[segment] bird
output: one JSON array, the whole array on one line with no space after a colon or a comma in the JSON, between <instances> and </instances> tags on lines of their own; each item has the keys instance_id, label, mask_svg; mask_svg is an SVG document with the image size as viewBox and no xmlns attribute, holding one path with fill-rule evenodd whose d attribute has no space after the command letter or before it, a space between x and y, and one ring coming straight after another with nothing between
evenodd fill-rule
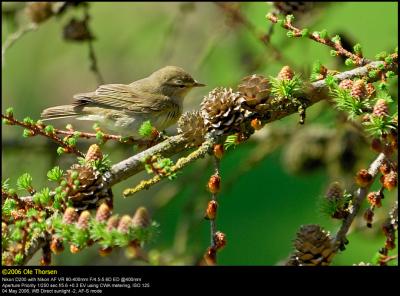
<instances>
[{"instance_id":1,"label":"bird","mask_svg":"<svg viewBox=\"0 0 400 296\"><path fill-rule=\"evenodd\" d=\"M184 98L191 89L195 87L202 87L207 85L198 82L188 73L182 68L175 66L166 66L154 72L147 77L133 82L129 84L108 84L100 85L94 92L80 93L73 96L73 101L71 104L52 107L43 110L41 114L42 121L55 119L68 118L74 118L78 120L86 120L98 122L101 128L105 127L110 130L118 133L123 136L128 136L136 138L144 138L139 133L139 129L144 122L150 121L151 125L159 131L162 131L177 122L182 113L182 107Z\"/></svg>"}]
</instances>

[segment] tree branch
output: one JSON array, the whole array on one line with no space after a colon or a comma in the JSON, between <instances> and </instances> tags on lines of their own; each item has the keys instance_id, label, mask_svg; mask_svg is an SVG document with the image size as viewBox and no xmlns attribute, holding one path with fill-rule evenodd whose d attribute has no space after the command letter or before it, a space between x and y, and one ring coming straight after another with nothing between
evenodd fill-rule
<instances>
[{"instance_id":1,"label":"tree branch","mask_svg":"<svg viewBox=\"0 0 400 296\"><path fill-rule=\"evenodd\" d=\"M261 32L257 30L256 26L240 11L240 9L231 4L219 2L214 2L214 4L218 6L228 17L230 17L233 23L242 25L253 37L259 41L268 49L272 52L275 59L281 61L283 58L282 54L278 48L277 48L269 42L270 36L270 32L266 33Z\"/></svg>"},{"instance_id":2,"label":"tree branch","mask_svg":"<svg viewBox=\"0 0 400 296\"><path fill-rule=\"evenodd\" d=\"M215 138L211 138L205 141L198 149L191 153L186 157L180 158L174 166L172 166L168 175L155 175L152 179L140 182L136 187L127 189L123 193L124 197L134 194L142 190L147 189L151 186L159 182L164 178L180 170L192 162L196 160L205 156L210 150L213 146L215 142Z\"/></svg>"},{"instance_id":3,"label":"tree branch","mask_svg":"<svg viewBox=\"0 0 400 296\"><path fill-rule=\"evenodd\" d=\"M12 34L8 37L7 38L2 46L2 66L4 66L5 62L5 56L6 52L13 44L27 33L31 31L35 30L38 28L37 24L33 23L31 23L26 26L22 28L19 29L19 30Z\"/></svg>"},{"instance_id":4,"label":"tree branch","mask_svg":"<svg viewBox=\"0 0 400 296\"><path fill-rule=\"evenodd\" d=\"M293 37L301 37L306 36L310 39L317 42L325 45L334 49L337 55L341 55L351 59L358 65L364 65L372 61L366 59L359 55L351 53L342 46L340 42L335 42L327 37L321 37L318 32L310 33L304 31L296 27L291 23L291 19L287 16L282 25L283 28L293 33ZM277 16L271 13L266 16L272 23L276 24L280 20Z\"/></svg>"},{"instance_id":5,"label":"tree branch","mask_svg":"<svg viewBox=\"0 0 400 296\"><path fill-rule=\"evenodd\" d=\"M90 70L92 71L96 78L98 85L100 85L104 84L104 79L99 69L97 59L94 48L92 38L87 39L88 44L89 54L90 66ZM89 8L89 7L88 3L84 2L85 5L83 6L84 12L85 21L88 25L90 19Z\"/></svg>"},{"instance_id":6,"label":"tree branch","mask_svg":"<svg viewBox=\"0 0 400 296\"><path fill-rule=\"evenodd\" d=\"M216 246L215 238L217 230L217 228L215 218L214 219L210 219L210 236L211 234L210 246L211 248L215 248ZM220 178L220 162L218 158L214 156L214 175ZM212 201L218 202L217 201L217 195L216 193L212 193L211 197Z\"/></svg>"},{"instance_id":7,"label":"tree branch","mask_svg":"<svg viewBox=\"0 0 400 296\"><path fill-rule=\"evenodd\" d=\"M354 200L352 212L347 216L336 235L334 241L334 245L337 251L343 244L346 240L346 235L351 225L358 213L360 209L362 204L366 197L369 191L369 189L373 182L370 183L367 187L361 187L357 190L356 195ZM380 153L370 166L368 170L369 174L370 174L374 180L379 172L379 168L385 160L387 156L383 153Z\"/></svg>"},{"instance_id":8,"label":"tree branch","mask_svg":"<svg viewBox=\"0 0 400 296\"><path fill-rule=\"evenodd\" d=\"M157 154L160 154L165 157L168 157L175 154L185 150L185 145L187 144L187 140L180 135L178 135L169 138L166 140L148 149L137 154L114 165L112 167L110 171L105 173L105 177L107 178L107 186L110 187L140 172L144 169L144 164L143 160L150 156Z\"/></svg>"},{"instance_id":9,"label":"tree branch","mask_svg":"<svg viewBox=\"0 0 400 296\"><path fill-rule=\"evenodd\" d=\"M13 117L13 115L7 115L1 114L1 118L6 121L6 124L13 125L17 125L29 130L32 133L28 136L34 136L39 134L50 139L65 149L65 152L72 153L82 157L85 155L74 146L64 142L63 139L59 138L55 133L49 133L44 129L44 125L32 122L23 122L18 120Z\"/></svg>"},{"instance_id":10,"label":"tree branch","mask_svg":"<svg viewBox=\"0 0 400 296\"><path fill-rule=\"evenodd\" d=\"M48 243L51 239L51 234L47 232L44 232L44 236L42 237L40 237L34 240L30 240L30 243L28 248L25 252L24 258L22 262L21 261L21 266L22 266L26 265L29 261L36 253L38 251Z\"/></svg>"}]
</instances>

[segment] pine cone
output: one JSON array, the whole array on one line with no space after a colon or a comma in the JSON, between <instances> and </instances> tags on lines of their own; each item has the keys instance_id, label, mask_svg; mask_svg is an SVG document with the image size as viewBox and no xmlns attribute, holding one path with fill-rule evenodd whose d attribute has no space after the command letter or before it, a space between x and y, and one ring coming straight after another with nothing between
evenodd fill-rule
<instances>
[{"instance_id":1,"label":"pine cone","mask_svg":"<svg viewBox=\"0 0 400 296\"><path fill-rule=\"evenodd\" d=\"M105 203L102 203L97 210L96 215L96 221L101 222L106 222L108 218L109 218L111 214L111 210L109 206Z\"/></svg>"},{"instance_id":2,"label":"pine cone","mask_svg":"<svg viewBox=\"0 0 400 296\"><path fill-rule=\"evenodd\" d=\"M220 250L220 249L224 248L227 242L226 239L226 235L223 233L219 231L217 231L214 236L214 241L216 250Z\"/></svg>"},{"instance_id":3,"label":"pine cone","mask_svg":"<svg viewBox=\"0 0 400 296\"><path fill-rule=\"evenodd\" d=\"M274 7L277 9L280 14L288 15L292 14L296 16L300 15L309 11L314 7L315 3L311 2L273 2Z\"/></svg>"},{"instance_id":4,"label":"pine cone","mask_svg":"<svg viewBox=\"0 0 400 296\"><path fill-rule=\"evenodd\" d=\"M38 24L43 22L49 18L53 15L52 5L51 2L28 2L26 8L26 12L28 16L32 22Z\"/></svg>"},{"instance_id":5,"label":"pine cone","mask_svg":"<svg viewBox=\"0 0 400 296\"><path fill-rule=\"evenodd\" d=\"M386 189L390 191L397 187L398 183L398 173L395 171L391 171L390 173L383 176L383 185Z\"/></svg>"},{"instance_id":6,"label":"pine cone","mask_svg":"<svg viewBox=\"0 0 400 296\"><path fill-rule=\"evenodd\" d=\"M81 213L78 220L77 224L77 228L82 229L87 229L89 227L89 223L91 216L90 212L86 210L82 212Z\"/></svg>"},{"instance_id":7,"label":"pine cone","mask_svg":"<svg viewBox=\"0 0 400 296\"><path fill-rule=\"evenodd\" d=\"M64 250L63 240L61 238L54 236L53 236L51 241L50 246L51 251L55 254L59 254L63 252Z\"/></svg>"},{"instance_id":8,"label":"pine cone","mask_svg":"<svg viewBox=\"0 0 400 296\"><path fill-rule=\"evenodd\" d=\"M327 199L333 200L337 200L342 198L344 193L344 191L339 182L333 182L329 187L325 196L326 196Z\"/></svg>"},{"instance_id":9,"label":"pine cone","mask_svg":"<svg viewBox=\"0 0 400 296\"><path fill-rule=\"evenodd\" d=\"M373 84L372 83L368 83L366 86L367 93L369 98L373 96L372 95L376 92L376 90Z\"/></svg>"},{"instance_id":10,"label":"pine cone","mask_svg":"<svg viewBox=\"0 0 400 296\"><path fill-rule=\"evenodd\" d=\"M251 108L253 108L260 104L264 103L268 100L270 92L270 84L267 78L261 75L253 74L255 75L248 76L242 79L241 83L238 87L238 91L243 94L246 101L246 105Z\"/></svg>"},{"instance_id":11,"label":"pine cone","mask_svg":"<svg viewBox=\"0 0 400 296\"><path fill-rule=\"evenodd\" d=\"M360 79L354 82L351 90L351 94L352 96L361 100L365 99L368 95L366 85L364 80Z\"/></svg>"},{"instance_id":12,"label":"pine cone","mask_svg":"<svg viewBox=\"0 0 400 296\"><path fill-rule=\"evenodd\" d=\"M332 240L328 233L322 229L319 225L305 225L300 228L297 234L294 244L296 250L289 260L286 265L293 266L320 266L329 265L334 255L334 250Z\"/></svg>"},{"instance_id":13,"label":"pine cone","mask_svg":"<svg viewBox=\"0 0 400 296\"><path fill-rule=\"evenodd\" d=\"M294 71L288 66L284 66L280 71L278 74L277 78L280 80L289 80L293 79L294 75Z\"/></svg>"},{"instance_id":14,"label":"pine cone","mask_svg":"<svg viewBox=\"0 0 400 296\"><path fill-rule=\"evenodd\" d=\"M104 188L103 179L104 179L100 172L94 170L92 167L84 165L74 164L71 169L67 171L67 175L66 179L68 184L74 184L74 181L78 180L79 184L76 190L72 189L69 194L69 199L71 199L74 207L80 210L95 208L101 203L105 200L109 202L112 198L112 193L111 189Z\"/></svg>"},{"instance_id":15,"label":"pine cone","mask_svg":"<svg viewBox=\"0 0 400 296\"><path fill-rule=\"evenodd\" d=\"M133 227L144 228L150 226L151 222L150 216L146 208L145 207L141 207L137 209L133 217L132 222Z\"/></svg>"},{"instance_id":16,"label":"pine cone","mask_svg":"<svg viewBox=\"0 0 400 296\"><path fill-rule=\"evenodd\" d=\"M117 228L119 223L119 219L118 216L114 215L115 216L112 216L108 219L106 229L108 231L110 231Z\"/></svg>"},{"instance_id":17,"label":"pine cone","mask_svg":"<svg viewBox=\"0 0 400 296\"><path fill-rule=\"evenodd\" d=\"M330 214L332 218L338 219L342 219L348 216L348 210L349 202L345 200L344 191L339 182L333 182L329 187L325 195L325 197L327 200L329 204L335 205L334 208L330 208L329 210L329 214Z\"/></svg>"},{"instance_id":18,"label":"pine cone","mask_svg":"<svg viewBox=\"0 0 400 296\"><path fill-rule=\"evenodd\" d=\"M90 31L89 30L86 20L77 20L74 18L72 18L69 23L64 26L63 31L63 37L65 40L76 41L82 41L93 40L94 38Z\"/></svg>"},{"instance_id":19,"label":"pine cone","mask_svg":"<svg viewBox=\"0 0 400 296\"><path fill-rule=\"evenodd\" d=\"M339 88L341 88L347 90L351 90L353 86L353 81L349 79L346 79L342 80L339 84Z\"/></svg>"},{"instance_id":20,"label":"pine cone","mask_svg":"<svg viewBox=\"0 0 400 296\"><path fill-rule=\"evenodd\" d=\"M388 105L386 101L387 100L382 99L378 99L374 106L372 114L377 117L385 117L389 115Z\"/></svg>"},{"instance_id":21,"label":"pine cone","mask_svg":"<svg viewBox=\"0 0 400 296\"><path fill-rule=\"evenodd\" d=\"M120 220L118 225L117 230L122 233L125 234L129 231L129 229L132 225L132 220L130 216L128 215L124 215Z\"/></svg>"},{"instance_id":22,"label":"pine cone","mask_svg":"<svg viewBox=\"0 0 400 296\"><path fill-rule=\"evenodd\" d=\"M70 207L64 211L63 218L63 223L66 224L71 224L75 222L77 220L78 216L75 209Z\"/></svg>"},{"instance_id":23,"label":"pine cone","mask_svg":"<svg viewBox=\"0 0 400 296\"><path fill-rule=\"evenodd\" d=\"M201 145L204 141L204 137L206 132L206 129L203 117L201 115L200 111L190 111L192 112L187 112L183 114L180 118L178 122L178 133L182 134L185 138L189 140L189 144L186 146L197 146Z\"/></svg>"},{"instance_id":24,"label":"pine cone","mask_svg":"<svg viewBox=\"0 0 400 296\"><path fill-rule=\"evenodd\" d=\"M85 156L85 161L94 161L103 159L103 155L100 148L97 144L92 144L89 148Z\"/></svg>"},{"instance_id":25,"label":"pine cone","mask_svg":"<svg viewBox=\"0 0 400 296\"><path fill-rule=\"evenodd\" d=\"M201 112L208 130L215 130L217 135L221 135L238 127L242 122L247 114L241 106L245 100L240 93L234 92L230 89L222 88L216 88L209 93L203 100L201 104Z\"/></svg>"},{"instance_id":26,"label":"pine cone","mask_svg":"<svg viewBox=\"0 0 400 296\"><path fill-rule=\"evenodd\" d=\"M382 192L378 191L376 192L371 192L367 195L367 199L369 203L372 207L380 208L382 205L382 197L384 196Z\"/></svg>"}]
</instances>

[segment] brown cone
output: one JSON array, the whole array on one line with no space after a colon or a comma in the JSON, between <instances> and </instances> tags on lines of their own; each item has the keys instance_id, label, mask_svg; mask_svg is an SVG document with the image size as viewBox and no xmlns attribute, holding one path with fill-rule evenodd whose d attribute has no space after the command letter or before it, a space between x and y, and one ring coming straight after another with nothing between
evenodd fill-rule
<instances>
[{"instance_id":1,"label":"brown cone","mask_svg":"<svg viewBox=\"0 0 400 296\"><path fill-rule=\"evenodd\" d=\"M69 194L69 198L73 203L74 207L80 210L90 209L95 208L100 204L105 201L112 200L112 193L111 189L104 188L103 182L103 178L100 172L96 171L91 167L87 165L74 164L69 171L67 169L66 177L68 184L73 184L76 179L80 183L76 190L71 190ZM78 173L78 177L74 180L72 177L75 171Z\"/></svg>"},{"instance_id":2,"label":"brown cone","mask_svg":"<svg viewBox=\"0 0 400 296\"><path fill-rule=\"evenodd\" d=\"M31 2L27 4L26 8L26 12L28 16L32 22L38 24L43 22L49 18L53 15L52 6L51 2Z\"/></svg>"},{"instance_id":3,"label":"brown cone","mask_svg":"<svg viewBox=\"0 0 400 296\"><path fill-rule=\"evenodd\" d=\"M84 41L91 40L94 38L93 37L88 27L87 22L86 20L77 20L74 18L72 18L69 23L64 26L63 31L63 35L64 39L72 41Z\"/></svg>"},{"instance_id":4,"label":"brown cone","mask_svg":"<svg viewBox=\"0 0 400 296\"><path fill-rule=\"evenodd\" d=\"M364 80L360 79L356 81L353 84L351 91L351 95L356 98L360 100L361 100L365 99L368 95L366 85Z\"/></svg>"},{"instance_id":5,"label":"brown cone","mask_svg":"<svg viewBox=\"0 0 400 296\"><path fill-rule=\"evenodd\" d=\"M117 230L122 233L124 233L124 234L128 232L130 227L132 226L132 220L130 216L128 215L124 215L120 220L118 224Z\"/></svg>"},{"instance_id":6,"label":"brown cone","mask_svg":"<svg viewBox=\"0 0 400 296\"><path fill-rule=\"evenodd\" d=\"M103 157L103 155L100 148L97 144L92 144L89 148L86 154L85 159L86 161L101 160Z\"/></svg>"},{"instance_id":7,"label":"brown cone","mask_svg":"<svg viewBox=\"0 0 400 296\"><path fill-rule=\"evenodd\" d=\"M141 207L137 209L133 217L132 221L133 227L144 228L150 226L151 222L150 216L146 208L145 207Z\"/></svg>"},{"instance_id":8,"label":"brown cone","mask_svg":"<svg viewBox=\"0 0 400 296\"><path fill-rule=\"evenodd\" d=\"M118 216L114 215L115 216L112 216L108 219L107 224L107 228L106 226L107 231L112 231L110 230L116 229L119 223L119 219Z\"/></svg>"},{"instance_id":9,"label":"brown cone","mask_svg":"<svg viewBox=\"0 0 400 296\"><path fill-rule=\"evenodd\" d=\"M182 115L178 121L178 133L182 134L185 138L189 140L189 144L186 146L197 146L201 145L204 141L204 137L207 130L204 121L203 117L201 115L200 111L190 111L192 112L187 112Z\"/></svg>"},{"instance_id":10,"label":"brown cone","mask_svg":"<svg viewBox=\"0 0 400 296\"><path fill-rule=\"evenodd\" d=\"M378 99L374 106L372 114L377 117L385 117L389 115L389 111L387 101L383 99Z\"/></svg>"},{"instance_id":11,"label":"brown cone","mask_svg":"<svg viewBox=\"0 0 400 296\"><path fill-rule=\"evenodd\" d=\"M65 210L63 216L63 223L67 224L71 224L75 222L77 220L78 216L75 209L70 207Z\"/></svg>"},{"instance_id":12,"label":"brown cone","mask_svg":"<svg viewBox=\"0 0 400 296\"><path fill-rule=\"evenodd\" d=\"M296 250L295 251L289 260L286 265L297 266L318 266L329 265L332 259L334 254L334 250L332 240L328 233L322 229L319 225L305 225L300 228L297 234L294 244Z\"/></svg>"},{"instance_id":13,"label":"brown cone","mask_svg":"<svg viewBox=\"0 0 400 296\"><path fill-rule=\"evenodd\" d=\"M315 5L315 3L311 2L272 2L273 6L277 9L280 14L287 15L294 15L298 17L307 12L311 11Z\"/></svg>"},{"instance_id":14,"label":"brown cone","mask_svg":"<svg viewBox=\"0 0 400 296\"><path fill-rule=\"evenodd\" d=\"M268 79L261 75L253 74L255 75L248 76L242 79L241 83L238 87L238 91L243 95L246 101L246 105L250 108L255 108L259 104L263 104L268 100L270 92L271 87Z\"/></svg>"},{"instance_id":15,"label":"brown cone","mask_svg":"<svg viewBox=\"0 0 400 296\"><path fill-rule=\"evenodd\" d=\"M203 100L201 104L201 112L208 130L215 130L217 135L221 135L226 132L238 129L247 114L246 110L242 109L242 104L245 100L241 94L237 92L233 92L232 89L220 88L216 88L209 93Z\"/></svg>"},{"instance_id":16,"label":"brown cone","mask_svg":"<svg viewBox=\"0 0 400 296\"><path fill-rule=\"evenodd\" d=\"M292 69L288 66L284 66L280 71L277 77L280 80L289 80L293 79L294 75L294 73Z\"/></svg>"},{"instance_id":17,"label":"brown cone","mask_svg":"<svg viewBox=\"0 0 400 296\"><path fill-rule=\"evenodd\" d=\"M86 210L82 212L81 213L77 223L77 227L80 229L87 229L89 227L89 223L91 216L90 212Z\"/></svg>"},{"instance_id":18,"label":"brown cone","mask_svg":"<svg viewBox=\"0 0 400 296\"><path fill-rule=\"evenodd\" d=\"M107 220L111 215L111 210L110 208L106 203L102 203L98 209L97 208L96 217L96 221L101 222L106 222Z\"/></svg>"},{"instance_id":19,"label":"brown cone","mask_svg":"<svg viewBox=\"0 0 400 296\"><path fill-rule=\"evenodd\" d=\"M351 90L353 86L353 81L349 79L345 79L343 80L339 83L339 87L346 90Z\"/></svg>"}]
</instances>

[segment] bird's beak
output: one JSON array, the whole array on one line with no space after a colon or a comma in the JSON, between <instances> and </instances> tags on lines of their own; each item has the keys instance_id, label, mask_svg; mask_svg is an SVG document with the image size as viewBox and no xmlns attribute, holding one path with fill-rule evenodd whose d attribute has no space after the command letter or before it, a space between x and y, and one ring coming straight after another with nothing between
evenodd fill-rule
<instances>
[{"instance_id":1,"label":"bird's beak","mask_svg":"<svg viewBox=\"0 0 400 296\"><path fill-rule=\"evenodd\" d=\"M192 86L195 87L203 87L207 85L200 83L196 81L195 81Z\"/></svg>"}]
</instances>

